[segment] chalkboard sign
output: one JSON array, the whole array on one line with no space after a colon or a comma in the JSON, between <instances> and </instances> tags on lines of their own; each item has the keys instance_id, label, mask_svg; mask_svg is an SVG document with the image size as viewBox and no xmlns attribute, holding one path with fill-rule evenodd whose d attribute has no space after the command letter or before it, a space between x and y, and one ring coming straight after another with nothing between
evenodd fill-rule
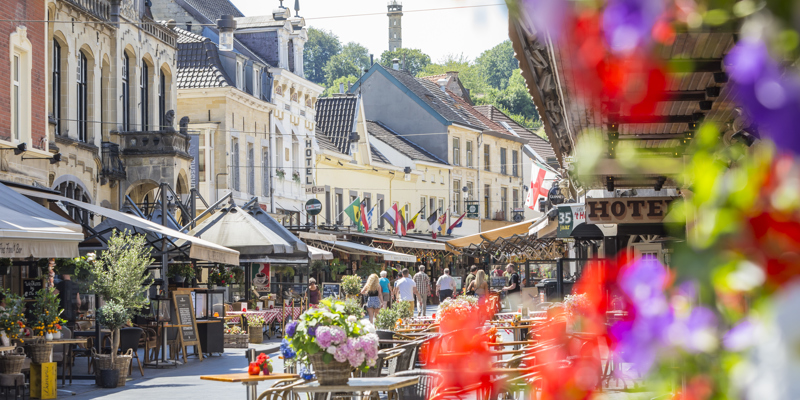
<instances>
[{"instance_id":1,"label":"chalkboard sign","mask_svg":"<svg viewBox=\"0 0 800 400\"><path fill-rule=\"evenodd\" d=\"M27 300L34 300L37 292L43 288L43 284L44 282L40 279L23 279L23 297Z\"/></svg>"},{"instance_id":2,"label":"chalkboard sign","mask_svg":"<svg viewBox=\"0 0 800 400\"><path fill-rule=\"evenodd\" d=\"M491 277L490 283L490 287L494 288L497 287L503 288L502 287L506 286L506 278L504 277Z\"/></svg>"},{"instance_id":3,"label":"chalkboard sign","mask_svg":"<svg viewBox=\"0 0 800 400\"><path fill-rule=\"evenodd\" d=\"M340 283L322 283L322 298L328 298L330 297L339 298L340 294Z\"/></svg>"},{"instance_id":4,"label":"chalkboard sign","mask_svg":"<svg viewBox=\"0 0 800 400\"><path fill-rule=\"evenodd\" d=\"M189 293L172 293L172 299L175 310L174 317L171 318L173 324L181 325L179 337L181 346L183 349L184 355L187 354L186 346L196 346L200 347L197 331L197 326L191 297ZM199 354L202 361L202 349L197 353Z\"/></svg>"}]
</instances>

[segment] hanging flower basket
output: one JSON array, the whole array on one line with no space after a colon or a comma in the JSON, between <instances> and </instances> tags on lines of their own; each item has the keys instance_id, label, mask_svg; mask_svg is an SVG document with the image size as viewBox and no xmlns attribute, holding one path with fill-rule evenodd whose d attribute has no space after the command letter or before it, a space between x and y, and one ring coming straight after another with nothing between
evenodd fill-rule
<instances>
[{"instance_id":1,"label":"hanging flower basket","mask_svg":"<svg viewBox=\"0 0 800 400\"><path fill-rule=\"evenodd\" d=\"M323 359L323 355L319 353L308 356L320 385L343 385L348 382L352 368L349 362L339 362L334 359L326 363Z\"/></svg>"}]
</instances>

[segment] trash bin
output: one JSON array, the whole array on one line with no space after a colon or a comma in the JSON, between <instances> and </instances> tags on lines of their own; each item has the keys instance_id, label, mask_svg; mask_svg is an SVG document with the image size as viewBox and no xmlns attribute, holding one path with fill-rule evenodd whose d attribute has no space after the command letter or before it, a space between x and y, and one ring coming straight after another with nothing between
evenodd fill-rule
<instances>
[{"instance_id":1,"label":"trash bin","mask_svg":"<svg viewBox=\"0 0 800 400\"><path fill-rule=\"evenodd\" d=\"M556 279L543 279L536 285L539 295L540 299L545 302L553 301L556 297L557 288L557 284ZM544 294L544 298L542 298L542 294Z\"/></svg>"}]
</instances>

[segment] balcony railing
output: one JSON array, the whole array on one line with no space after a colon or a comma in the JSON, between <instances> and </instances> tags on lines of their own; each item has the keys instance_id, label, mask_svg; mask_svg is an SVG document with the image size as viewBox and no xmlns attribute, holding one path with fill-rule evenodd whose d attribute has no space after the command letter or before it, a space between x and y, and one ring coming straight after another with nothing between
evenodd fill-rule
<instances>
[{"instance_id":1,"label":"balcony railing","mask_svg":"<svg viewBox=\"0 0 800 400\"><path fill-rule=\"evenodd\" d=\"M109 1L105 0L66 0L66 1L88 13L97 18L103 21L109 21L110 15L110 11L111 7Z\"/></svg>"},{"instance_id":2,"label":"balcony railing","mask_svg":"<svg viewBox=\"0 0 800 400\"><path fill-rule=\"evenodd\" d=\"M188 152L190 143L189 136L176 131L164 130L166 131L147 131L115 132L122 136L122 154L126 156L138 156L171 155L189 158L191 157Z\"/></svg>"},{"instance_id":3,"label":"balcony railing","mask_svg":"<svg viewBox=\"0 0 800 400\"><path fill-rule=\"evenodd\" d=\"M148 33L152 36L160 40L168 45L172 47L176 47L177 34L171 30L167 27L152 20L148 18L143 18L143 22L141 25L142 29Z\"/></svg>"},{"instance_id":4,"label":"balcony railing","mask_svg":"<svg viewBox=\"0 0 800 400\"><path fill-rule=\"evenodd\" d=\"M118 144L110 142L102 142L102 167L101 174L103 177L115 180L126 180L126 173L125 168L120 158L120 149Z\"/></svg>"}]
</instances>

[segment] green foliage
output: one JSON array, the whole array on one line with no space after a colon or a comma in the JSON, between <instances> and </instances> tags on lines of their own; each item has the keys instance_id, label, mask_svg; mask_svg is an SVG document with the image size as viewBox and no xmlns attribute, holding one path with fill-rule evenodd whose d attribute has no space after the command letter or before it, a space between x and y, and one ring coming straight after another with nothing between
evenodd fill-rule
<instances>
[{"instance_id":1,"label":"green foliage","mask_svg":"<svg viewBox=\"0 0 800 400\"><path fill-rule=\"evenodd\" d=\"M81 266L79 272L86 271L91 278L88 288L89 292L97 294L107 301L112 300L127 310L137 310L147 305L149 301L146 295L150 282L147 268L154 260L150 256L150 250L147 246L144 235L131 235L116 230L108 242L108 249L104 251L94 265L88 266Z\"/></svg>"},{"instance_id":2,"label":"green foliage","mask_svg":"<svg viewBox=\"0 0 800 400\"><path fill-rule=\"evenodd\" d=\"M466 89L470 90L471 97L476 96L480 96L488 90L488 86L476 67L469 59L462 54L458 55L453 54L449 54L437 63L429 65L417 74L419 77L444 74L448 72L459 72L458 78Z\"/></svg>"},{"instance_id":3,"label":"green foliage","mask_svg":"<svg viewBox=\"0 0 800 400\"><path fill-rule=\"evenodd\" d=\"M382 308L379 312L375 318L375 325L377 329L388 330L392 330L395 328L395 324L398 318L397 311L393 308ZM405 307L406 309L409 307Z\"/></svg>"},{"instance_id":4,"label":"green foliage","mask_svg":"<svg viewBox=\"0 0 800 400\"><path fill-rule=\"evenodd\" d=\"M507 40L494 47L485 51L476 59L475 64L479 75L481 75L487 84L492 87L503 91L511 82L512 73L520 67L518 61L514 56L514 51L510 40Z\"/></svg>"},{"instance_id":5,"label":"green foliage","mask_svg":"<svg viewBox=\"0 0 800 400\"><path fill-rule=\"evenodd\" d=\"M265 319L261 316L257 315L248 315L244 318L246 318L247 324L250 327L263 327L266 323Z\"/></svg>"},{"instance_id":6,"label":"green foliage","mask_svg":"<svg viewBox=\"0 0 800 400\"><path fill-rule=\"evenodd\" d=\"M332 277L333 280L336 280L338 275L342 273L346 270L347 266L346 264L342 262L337 258L334 258L329 264Z\"/></svg>"},{"instance_id":7,"label":"green foliage","mask_svg":"<svg viewBox=\"0 0 800 400\"><path fill-rule=\"evenodd\" d=\"M398 301L393 303L391 308L394 310L397 316L397 319L401 319L404 320L413 317L413 310L402 302Z\"/></svg>"},{"instance_id":8,"label":"green foliage","mask_svg":"<svg viewBox=\"0 0 800 400\"><path fill-rule=\"evenodd\" d=\"M343 313L348 316L352 315L359 319L364 316L364 311L361 305L359 300L355 298L349 298L344 301L344 306Z\"/></svg>"},{"instance_id":9,"label":"green foliage","mask_svg":"<svg viewBox=\"0 0 800 400\"><path fill-rule=\"evenodd\" d=\"M55 333L57 329L56 325L61 322L60 315L63 310L59 310L59 299L53 288L44 288L37 291L32 308L32 314L34 318L32 326L36 334L41 335L48 333Z\"/></svg>"},{"instance_id":10,"label":"green foliage","mask_svg":"<svg viewBox=\"0 0 800 400\"><path fill-rule=\"evenodd\" d=\"M5 331L10 340L18 339L20 331L25 325L26 321L24 313L25 309L25 302L23 297L13 293L10 289L2 289L2 292L5 297L5 301L6 305L4 309L0 310L0 330Z\"/></svg>"},{"instance_id":11,"label":"green foliage","mask_svg":"<svg viewBox=\"0 0 800 400\"><path fill-rule=\"evenodd\" d=\"M334 82L339 78L353 76L357 77L363 75L363 70L369 68L369 54L367 49L363 46L355 42L351 42L343 46L339 54L332 56L323 68L325 79L328 87L332 87Z\"/></svg>"},{"instance_id":12,"label":"green foliage","mask_svg":"<svg viewBox=\"0 0 800 400\"><path fill-rule=\"evenodd\" d=\"M363 278L367 278L370 274L380 274L383 267L383 263L375 262L373 257L369 257L368 259L362 262L357 272L356 273Z\"/></svg>"},{"instance_id":13,"label":"green foliage","mask_svg":"<svg viewBox=\"0 0 800 400\"><path fill-rule=\"evenodd\" d=\"M348 90L350 85L354 84L358 81L359 77L352 75L344 76L338 78L331 83L323 93L323 97L330 97L339 92L340 84L344 84L345 94Z\"/></svg>"},{"instance_id":14,"label":"green foliage","mask_svg":"<svg viewBox=\"0 0 800 400\"><path fill-rule=\"evenodd\" d=\"M97 310L97 320L101 325L113 331L121 328L130 320L130 313L123 305L113 300L109 300L101 307Z\"/></svg>"},{"instance_id":15,"label":"green foliage","mask_svg":"<svg viewBox=\"0 0 800 400\"><path fill-rule=\"evenodd\" d=\"M225 266L219 264L209 269L208 278L208 285L216 285L225 286L234 282L234 274Z\"/></svg>"},{"instance_id":16,"label":"green foliage","mask_svg":"<svg viewBox=\"0 0 800 400\"><path fill-rule=\"evenodd\" d=\"M361 277L354 275L343 276L342 279L341 288L342 292L346 295L356 295L360 293L361 287Z\"/></svg>"},{"instance_id":17,"label":"green foliage","mask_svg":"<svg viewBox=\"0 0 800 400\"><path fill-rule=\"evenodd\" d=\"M380 57L380 64L387 68L393 68L392 61L395 58L400 60L401 68L403 65L404 55L405 57L405 70L416 76L421 71L431 64L431 57L419 50L420 49L400 48L393 51L384 51Z\"/></svg>"},{"instance_id":18,"label":"green foliage","mask_svg":"<svg viewBox=\"0 0 800 400\"><path fill-rule=\"evenodd\" d=\"M182 276L190 280L195 277L195 271L193 265L188 263L182 264L173 264L169 265L168 272L168 277L173 278Z\"/></svg>"},{"instance_id":19,"label":"green foliage","mask_svg":"<svg viewBox=\"0 0 800 400\"><path fill-rule=\"evenodd\" d=\"M520 124L530 129L535 129L539 127L533 123L540 120L538 113L525 84L525 80L521 74L521 70L517 69L511 75L507 85L503 90L491 89L483 99L476 100L476 104L492 104L507 113ZM522 117L520 120L514 117Z\"/></svg>"},{"instance_id":20,"label":"green foliage","mask_svg":"<svg viewBox=\"0 0 800 400\"><path fill-rule=\"evenodd\" d=\"M232 283L244 283L244 271L240 266L236 266L231 269L231 272L233 276Z\"/></svg>"},{"instance_id":21,"label":"green foliage","mask_svg":"<svg viewBox=\"0 0 800 400\"><path fill-rule=\"evenodd\" d=\"M323 84L326 82L325 73L323 69L330 59L335 55L341 53L341 44L337 36L331 32L311 27L307 30L308 40L305 44L304 49L304 68L305 78L317 84Z\"/></svg>"}]
</instances>

